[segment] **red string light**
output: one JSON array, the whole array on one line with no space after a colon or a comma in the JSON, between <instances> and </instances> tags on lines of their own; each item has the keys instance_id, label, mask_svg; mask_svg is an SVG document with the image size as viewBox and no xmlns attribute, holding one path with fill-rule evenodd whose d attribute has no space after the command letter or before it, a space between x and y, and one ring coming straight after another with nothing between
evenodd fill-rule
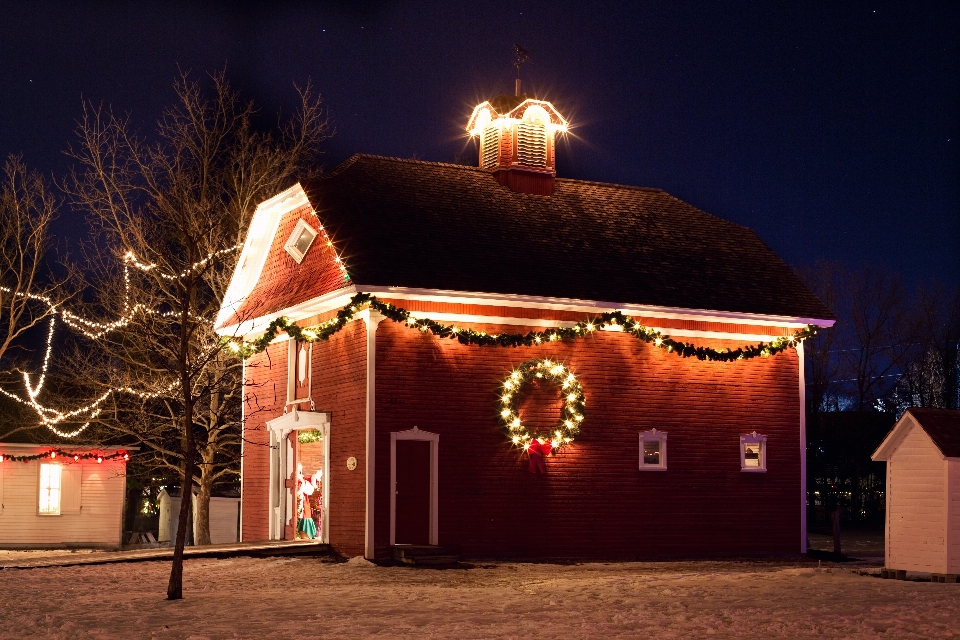
<instances>
[{"instance_id":1,"label":"red string light","mask_svg":"<svg viewBox=\"0 0 960 640\"><path fill-rule=\"evenodd\" d=\"M119 450L110 454L106 454L90 452L83 453L73 452L69 452L56 448L39 454L20 456L8 454L0 454L0 464L6 460L13 462L22 462L27 463L34 460L49 459L55 459L59 456L64 457L72 457L74 462L90 459L96 459L97 463L102 464L105 460L121 459L127 462L130 458L128 452L124 450Z\"/></svg>"}]
</instances>

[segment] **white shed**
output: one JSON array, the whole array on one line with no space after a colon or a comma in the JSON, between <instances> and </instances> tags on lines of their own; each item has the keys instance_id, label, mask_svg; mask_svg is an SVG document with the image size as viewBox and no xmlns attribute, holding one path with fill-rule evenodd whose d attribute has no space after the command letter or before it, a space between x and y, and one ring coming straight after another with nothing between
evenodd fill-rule
<instances>
[{"instance_id":1,"label":"white shed","mask_svg":"<svg viewBox=\"0 0 960 640\"><path fill-rule=\"evenodd\" d=\"M960 574L960 411L911 407L899 420L872 456L873 461L887 461L886 529L885 536L886 568L940 574Z\"/></svg>"},{"instance_id":2,"label":"white shed","mask_svg":"<svg viewBox=\"0 0 960 640\"><path fill-rule=\"evenodd\" d=\"M210 526L211 544L223 544L238 542L240 497L210 497ZM177 532L181 502L180 496L163 489L159 495L159 521L158 542L170 542L174 540ZM196 500L191 505L193 510L194 540L196 539ZM195 499L197 491L195 487L194 492Z\"/></svg>"},{"instance_id":3,"label":"white shed","mask_svg":"<svg viewBox=\"0 0 960 640\"><path fill-rule=\"evenodd\" d=\"M0 443L0 548L86 547L120 547L126 479L126 452L115 448L94 450L83 447L53 446L13 443Z\"/></svg>"}]
</instances>

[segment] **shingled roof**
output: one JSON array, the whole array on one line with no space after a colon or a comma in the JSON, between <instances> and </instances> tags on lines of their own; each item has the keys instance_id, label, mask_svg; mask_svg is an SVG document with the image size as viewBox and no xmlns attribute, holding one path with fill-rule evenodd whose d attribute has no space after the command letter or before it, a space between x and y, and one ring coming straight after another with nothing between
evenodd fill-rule
<instances>
[{"instance_id":1,"label":"shingled roof","mask_svg":"<svg viewBox=\"0 0 960 640\"><path fill-rule=\"evenodd\" d=\"M488 171L473 167L362 155L356 155L332 172L302 186L336 244L355 284L509 294L603 301L618 305L638 304L830 320L834 315L751 230L706 213L660 190L559 178L551 197L517 193L499 185Z\"/></svg>"},{"instance_id":2,"label":"shingled roof","mask_svg":"<svg viewBox=\"0 0 960 640\"><path fill-rule=\"evenodd\" d=\"M945 457L960 458L960 410L952 410L932 408L918 408L914 407L907 410L930 437Z\"/></svg>"}]
</instances>

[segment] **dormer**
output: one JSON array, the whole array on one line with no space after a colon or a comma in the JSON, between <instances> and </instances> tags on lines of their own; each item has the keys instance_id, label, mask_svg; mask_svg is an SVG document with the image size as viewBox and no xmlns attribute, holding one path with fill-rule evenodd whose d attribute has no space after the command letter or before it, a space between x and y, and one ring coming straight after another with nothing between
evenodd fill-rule
<instances>
[{"instance_id":1,"label":"dormer","mask_svg":"<svg viewBox=\"0 0 960 640\"><path fill-rule=\"evenodd\" d=\"M558 131L566 132L568 123L552 104L527 95L511 96L504 95L476 106L466 127L471 136L479 137L479 166L492 172L498 183L517 192L539 195L552 195L556 173L555 166L555 136Z\"/></svg>"}]
</instances>

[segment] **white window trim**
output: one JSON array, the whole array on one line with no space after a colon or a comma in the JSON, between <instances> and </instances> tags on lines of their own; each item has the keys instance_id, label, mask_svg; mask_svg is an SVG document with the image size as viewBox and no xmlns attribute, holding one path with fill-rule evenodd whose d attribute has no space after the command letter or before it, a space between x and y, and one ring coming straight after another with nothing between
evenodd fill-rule
<instances>
[{"instance_id":1,"label":"white window trim","mask_svg":"<svg viewBox=\"0 0 960 640\"><path fill-rule=\"evenodd\" d=\"M299 265L312 245L318 234L318 232L309 225L302 217L297 223L293 231L284 246L284 248L293 258ZM312 237L306 249L301 252L296 243L304 229L311 231Z\"/></svg>"},{"instance_id":2,"label":"white window trim","mask_svg":"<svg viewBox=\"0 0 960 640\"><path fill-rule=\"evenodd\" d=\"M767 471L767 436L761 435L755 431L749 434L744 434L740 436L740 452L741 472L763 473ZM747 467L745 463L745 444L760 444L760 458L758 467Z\"/></svg>"},{"instance_id":3,"label":"white window trim","mask_svg":"<svg viewBox=\"0 0 960 640\"><path fill-rule=\"evenodd\" d=\"M399 432L391 432L391 436L390 495L390 545L394 547L396 538L396 440L424 440L430 442L430 516L429 545L438 545L438 456L439 434L419 430L415 425L412 429Z\"/></svg>"},{"instance_id":4,"label":"white window trim","mask_svg":"<svg viewBox=\"0 0 960 640\"><path fill-rule=\"evenodd\" d=\"M654 428L648 431L640 432L639 437L639 469L647 471L667 471L667 433ZM644 461L644 441L660 441L660 460L659 464L646 464Z\"/></svg>"},{"instance_id":5,"label":"white window trim","mask_svg":"<svg viewBox=\"0 0 960 640\"><path fill-rule=\"evenodd\" d=\"M37 506L37 514L44 517L61 515L63 495L63 467L58 463L42 462L38 465ZM40 497L44 489L43 484L43 467L57 467L59 476L58 481L56 507L56 511L46 511L42 510Z\"/></svg>"}]
</instances>

